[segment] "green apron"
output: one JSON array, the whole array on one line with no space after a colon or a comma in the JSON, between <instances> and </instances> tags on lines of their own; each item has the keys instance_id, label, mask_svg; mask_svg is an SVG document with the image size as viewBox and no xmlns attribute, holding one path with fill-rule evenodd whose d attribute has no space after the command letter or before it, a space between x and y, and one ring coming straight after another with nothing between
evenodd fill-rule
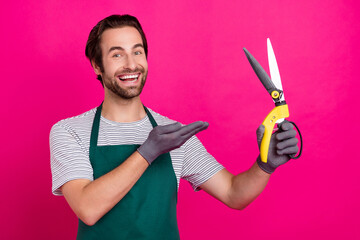
<instances>
[{"instance_id":1,"label":"green apron","mask_svg":"<svg viewBox=\"0 0 360 240\"><path fill-rule=\"evenodd\" d=\"M77 240L87 240L92 239L96 240L119 239L147 239L151 240L166 239L179 239L179 235L176 214L177 192L177 182L169 152L165 153L157 158L147 169L128 193L124 196L122 200L118 203L93 226L88 226L79 219ZM116 168L138 149L139 145L121 145L97 146L102 104L97 109L93 123L90 142L90 160L93 169L94 179L96 179ZM146 112L153 127L158 126L148 109L144 107Z\"/></svg>"}]
</instances>

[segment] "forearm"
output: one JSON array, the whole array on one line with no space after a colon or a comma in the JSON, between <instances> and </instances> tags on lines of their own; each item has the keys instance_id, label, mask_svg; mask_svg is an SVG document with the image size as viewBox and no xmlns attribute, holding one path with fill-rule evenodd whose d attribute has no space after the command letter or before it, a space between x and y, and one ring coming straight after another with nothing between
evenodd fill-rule
<instances>
[{"instance_id":1,"label":"forearm","mask_svg":"<svg viewBox=\"0 0 360 240\"><path fill-rule=\"evenodd\" d=\"M119 166L110 172L93 181L85 179L81 179L70 181L64 184L61 190L70 206L78 217L84 222L89 225L93 225L104 215L109 211L125 196L138 180L147 168L158 156L171 150L179 147L192 136L208 127L208 123L204 122L196 122L183 126L178 123L155 127L150 133L148 138L141 146L141 147Z\"/></svg>"},{"instance_id":2,"label":"forearm","mask_svg":"<svg viewBox=\"0 0 360 240\"><path fill-rule=\"evenodd\" d=\"M292 124L288 122L285 122L278 127L281 129L271 136L268 155L267 163L263 163L258 157L258 159L249 170L232 178L230 192L229 196L231 205L238 209L243 209L255 199L263 190L266 186L270 178L270 174L274 172L277 167L289 161L289 155L297 153L298 149L296 136L296 132L293 128ZM259 147L260 147L265 128L262 124L257 131L257 136Z\"/></svg>"},{"instance_id":3,"label":"forearm","mask_svg":"<svg viewBox=\"0 0 360 240\"><path fill-rule=\"evenodd\" d=\"M130 190L138 180L147 168L149 166L146 160L136 151L131 156L115 169L95 180L88 183L75 193L77 189L73 189L73 192L68 194L64 194L69 204L79 218L89 225L93 225L103 216L115 206Z\"/></svg>"},{"instance_id":4,"label":"forearm","mask_svg":"<svg viewBox=\"0 0 360 240\"><path fill-rule=\"evenodd\" d=\"M270 174L279 166L285 163L290 159L289 155L297 153L298 149L297 144L296 133L291 123L285 123L280 126L281 130L272 135L269 149L268 160L266 164L262 162L255 162L250 169L235 176L225 169L221 170L200 186L205 191L228 206L235 209L243 209L253 201L265 188L270 178ZM260 145L265 128L262 124L257 130L258 144ZM259 167L259 163L262 166L263 170Z\"/></svg>"},{"instance_id":5,"label":"forearm","mask_svg":"<svg viewBox=\"0 0 360 240\"><path fill-rule=\"evenodd\" d=\"M230 190L229 195L229 206L236 209L243 209L253 201L264 190L269 180L270 176L271 175L261 170L256 161L250 169L235 176L233 176Z\"/></svg>"}]
</instances>

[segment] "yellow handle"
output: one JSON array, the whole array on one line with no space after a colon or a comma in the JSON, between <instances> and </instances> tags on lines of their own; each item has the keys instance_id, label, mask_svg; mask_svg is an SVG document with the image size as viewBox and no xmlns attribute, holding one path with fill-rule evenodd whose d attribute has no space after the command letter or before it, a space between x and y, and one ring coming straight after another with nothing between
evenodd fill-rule
<instances>
[{"instance_id":1,"label":"yellow handle","mask_svg":"<svg viewBox=\"0 0 360 240\"><path fill-rule=\"evenodd\" d=\"M260 155L262 162L266 163L268 155L269 147L270 142L274 126L277 120L289 117L289 114L288 105L286 104L275 107L270 113L269 113L265 119L262 124L265 126L265 131L261 142L260 149Z\"/></svg>"}]
</instances>

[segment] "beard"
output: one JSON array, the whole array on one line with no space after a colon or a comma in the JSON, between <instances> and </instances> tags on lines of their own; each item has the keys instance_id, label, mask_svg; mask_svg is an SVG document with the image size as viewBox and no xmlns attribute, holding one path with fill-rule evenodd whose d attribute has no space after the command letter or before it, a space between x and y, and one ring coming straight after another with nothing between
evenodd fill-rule
<instances>
[{"instance_id":1,"label":"beard","mask_svg":"<svg viewBox=\"0 0 360 240\"><path fill-rule=\"evenodd\" d=\"M140 95L142 91L146 81L147 75L147 71L144 70L146 69L138 69L138 68L133 71L128 71L116 72L114 76L103 81L105 86L112 92L116 95L124 99L131 99ZM139 72L142 74L139 76L140 84L136 86L130 86L125 88L120 86L118 82L119 80L116 76L123 74L128 74L137 73Z\"/></svg>"}]
</instances>

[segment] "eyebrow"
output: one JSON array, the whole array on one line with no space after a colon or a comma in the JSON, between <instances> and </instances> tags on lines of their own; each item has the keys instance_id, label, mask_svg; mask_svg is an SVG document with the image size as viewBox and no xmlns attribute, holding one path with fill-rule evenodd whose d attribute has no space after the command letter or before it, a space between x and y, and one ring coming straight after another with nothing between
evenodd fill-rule
<instances>
[{"instance_id":1,"label":"eyebrow","mask_svg":"<svg viewBox=\"0 0 360 240\"><path fill-rule=\"evenodd\" d=\"M112 51L116 50L120 50L122 51L125 49L119 46L114 46L110 48L108 52L109 53ZM139 47L144 48L143 44L139 43L137 44L136 44L131 48L134 49Z\"/></svg>"}]
</instances>

